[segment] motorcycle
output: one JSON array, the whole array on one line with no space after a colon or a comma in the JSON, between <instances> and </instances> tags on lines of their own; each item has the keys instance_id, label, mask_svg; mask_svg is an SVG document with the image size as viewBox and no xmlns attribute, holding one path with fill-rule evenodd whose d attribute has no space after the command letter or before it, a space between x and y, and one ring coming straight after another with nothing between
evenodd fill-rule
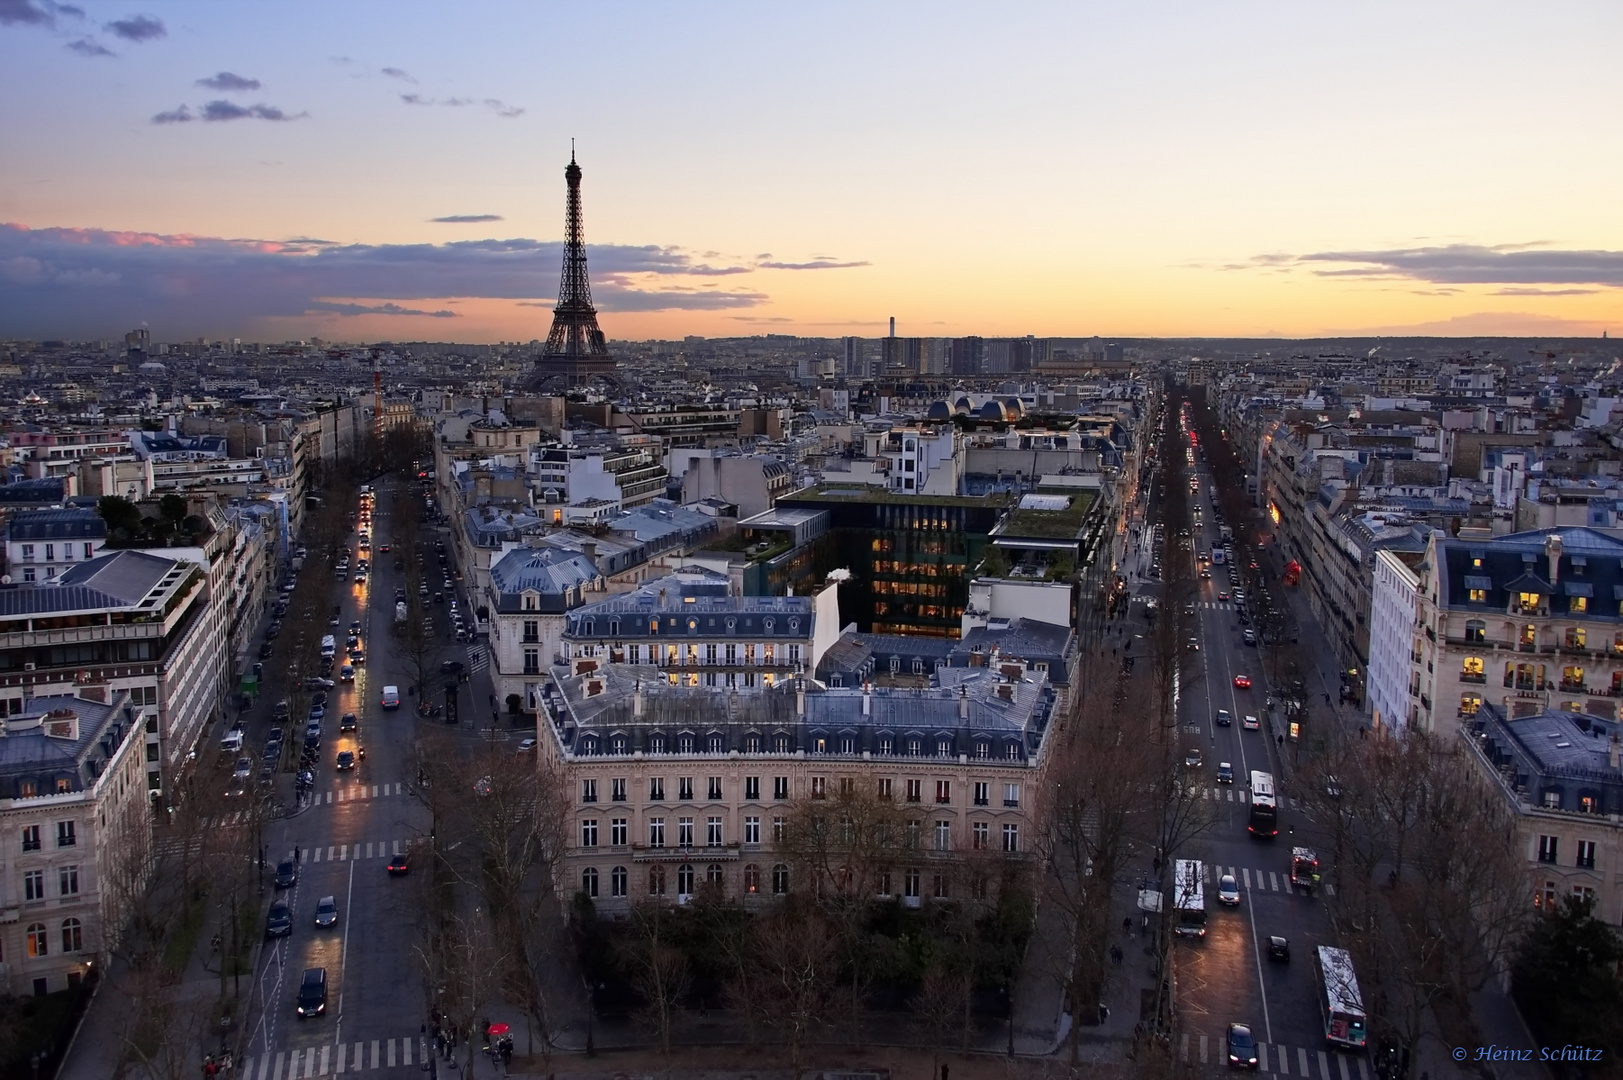
<instances>
[{"instance_id":1,"label":"motorcycle","mask_svg":"<svg viewBox=\"0 0 1623 1080\"><path fill-rule=\"evenodd\" d=\"M358 756L359 760L364 761L366 758L366 750L364 746L360 746L358 749Z\"/></svg>"}]
</instances>

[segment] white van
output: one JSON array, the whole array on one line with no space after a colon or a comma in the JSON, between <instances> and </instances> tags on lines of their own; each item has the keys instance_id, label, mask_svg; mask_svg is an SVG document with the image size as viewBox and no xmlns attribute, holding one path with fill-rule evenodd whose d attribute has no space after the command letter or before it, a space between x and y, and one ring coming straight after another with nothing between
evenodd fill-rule
<instances>
[{"instance_id":1,"label":"white van","mask_svg":"<svg viewBox=\"0 0 1623 1080\"><path fill-rule=\"evenodd\" d=\"M386 710L392 710L400 708L400 696L398 686L388 685L383 687L381 701L382 708Z\"/></svg>"},{"instance_id":2,"label":"white van","mask_svg":"<svg viewBox=\"0 0 1623 1080\"><path fill-rule=\"evenodd\" d=\"M222 737L220 744L220 748L223 752L235 754L241 751L244 739L244 732L238 728L233 728Z\"/></svg>"},{"instance_id":3,"label":"white van","mask_svg":"<svg viewBox=\"0 0 1623 1080\"><path fill-rule=\"evenodd\" d=\"M326 635L321 639L320 652L322 657L326 658L330 658L334 656L336 651L336 643L334 635Z\"/></svg>"}]
</instances>

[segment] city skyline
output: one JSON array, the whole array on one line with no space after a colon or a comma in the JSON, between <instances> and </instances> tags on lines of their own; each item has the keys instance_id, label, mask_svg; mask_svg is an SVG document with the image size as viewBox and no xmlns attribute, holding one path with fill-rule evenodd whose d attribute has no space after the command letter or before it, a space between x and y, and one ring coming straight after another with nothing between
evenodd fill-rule
<instances>
[{"instance_id":1,"label":"city skyline","mask_svg":"<svg viewBox=\"0 0 1623 1080\"><path fill-rule=\"evenodd\" d=\"M1618 328L1623 282L1623 225L1607 214L1620 152L1597 139L1619 81L1604 52L1623 16L1600 3L1549 11L1380 5L1334 16L1267 4L1216 13L1181 4L1153 14L1045 6L1007 12L898 6L763 12L735 5L681 13L646 5L601 12L511 4L243 8L0 0L0 84L16 107L0 140L0 337L100 337L146 323L160 341L205 336L488 341L545 338L562 256L562 170L578 137L595 297L611 339L778 334L883 336L890 315L905 336L1309 336L1389 333L1587 335ZM1527 58L1562 56L1559 78L1540 75Z\"/></svg>"}]
</instances>

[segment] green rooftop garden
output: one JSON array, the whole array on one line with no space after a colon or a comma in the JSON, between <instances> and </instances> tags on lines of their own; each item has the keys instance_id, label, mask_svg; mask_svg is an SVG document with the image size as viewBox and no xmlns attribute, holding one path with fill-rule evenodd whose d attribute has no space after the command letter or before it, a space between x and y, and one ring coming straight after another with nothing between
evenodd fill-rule
<instances>
[{"instance_id":1,"label":"green rooftop garden","mask_svg":"<svg viewBox=\"0 0 1623 1080\"><path fill-rule=\"evenodd\" d=\"M1070 500L1068 507L1062 510L1017 509L1012 512L998 531L999 536L1007 538L1023 538L1053 540L1075 540L1082 529L1087 512L1094 498L1093 492L1046 492L1041 494L1063 495Z\"/></svg>"}]
</instances>

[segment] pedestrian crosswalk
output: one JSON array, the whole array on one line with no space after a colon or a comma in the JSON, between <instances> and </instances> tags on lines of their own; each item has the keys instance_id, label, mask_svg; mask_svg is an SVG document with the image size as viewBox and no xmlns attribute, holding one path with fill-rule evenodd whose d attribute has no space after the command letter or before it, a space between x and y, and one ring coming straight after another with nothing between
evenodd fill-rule
<instances>
[{"instance_id":1,"label":"pedestrian crosswalk","mask_svg":"<svg viewBox=\"0 0 1623 1080\"><path fill-rule=\"evenodd\" d=\"M1202 789L1202 798L1222 802L1240 803L1244 804L1249 802L1249 789L1244 787L1225 785L1216 786ZM1280 811L1288 809L1289 801L1287 796L1280 795L1276 797L1276 806Z\"/></svg>"},{"instance_id":2,"label":"pedestrian crosswalk","mask_svg":"<svg viewBox=\"0 0 1623 1080\"><path fill-rule=\"evenodd\" d=\"M304 849L303 859L311 863L360 860L390 857L405 854L407 849L407 841L388 841L320 846Z\"/></svg>"},{"instance_id":3,"label":"pedestrian crosswalk","mask_svg":"<svg viewBox=\"0 0 1623 1080\"><path fill-rule=\"evenodd\" d=\"M1258 1072L1298 1077L1308 1080L1370 1080L1371 1073L1365 1056L1287 1045L1258 1042ZM1186 1033L1180 1036L1180 1057L1184 1062L1206 1064L1227 1064L1226 1036L1200 1033Z\"/></svg>"},{"instance_id":4,"label":"pedestrian crosswalk","mask_svg":"<svg viewBox=\"0 0 1623 1080\"><path fill-rule=\"evenodd\" d=\"M426 1071L428 1065L425 1045L418 1036L303 1047L254 1055L244 1060L238 1071L241 1080L300 1080L304 1078L326 1077L417 1064Z\"/></svg>"},{"instance_id":5,"label":"pedestrian crosswalk","mask_svg":"<svg viewBox=\"0 0 1623 1080\"><path fill-rule=\"evenodd\" d=\"M1215 885L1220 877L1226 874L1232 876L1246 889L1261 892L1278 892L1289 893L1293 891L1288 873L1274 870L1255 870L1250 868L1204 863L1205 885ZM1335 892L1333 884L1320 882L1326 895L1333 896Z\"/></svg>"},{"instance_id":6,"label":"pedestrian crosswalk","mask_svg":"<svg viewBox=\"0 0 1623 1080\"><path fill-rule=\"evenodd\" d=\"M468 649L468 669L471 674L475 674L489 668L489 652L483 647L475 646Z\"/></svg>"},{"instance_id":7,"label":"pedestrian crosswalk","mask_svg":"<svg viewBox=\"0 0 1623 1080\"><path fill-rule=\"evenodd\" d=\"M399 782L380 784L354 784L342 786L316 795L314 801L315 805L328 805L407 794L404 784Z\"/></svg>"}]
</instances>

